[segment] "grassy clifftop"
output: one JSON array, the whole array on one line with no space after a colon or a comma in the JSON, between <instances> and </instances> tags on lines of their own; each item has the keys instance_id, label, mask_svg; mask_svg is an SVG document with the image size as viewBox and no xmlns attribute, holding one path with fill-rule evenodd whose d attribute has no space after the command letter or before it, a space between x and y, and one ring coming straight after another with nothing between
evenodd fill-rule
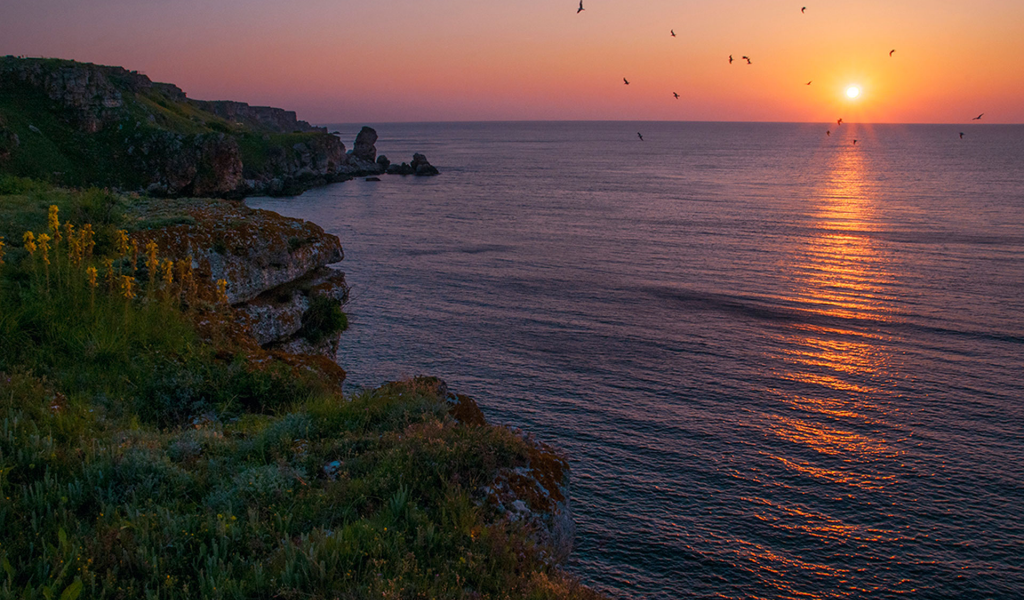
<instances>
[{"instance_id":1,"label":"grassy clifftop","mask_svg":"<svg viewBox=\"0 0 1024 600\"><path fill-rule=\"evenodd\" d=\"M206 102L188 99L183 91L171 84L155 83L144 75L125 69L57 59L22 59L8 56L0 58L0 172L72 186L95 185L133 190L153 189L172 195L225 195L276 179L286 180L298 177L343 177L351 172L343 144L327 132L297 119L294 112L227 101Z\"/></svg>"},{"instance_id":2,"label":"grassy clifftop","mask_svg":"<svg viewBox=\"0 0 1024 600\"><path fill-rule=\"evenodd\" d=\"M0 598L474 598L597 598L555 567L558 551L543 517L567 500L559 491L568 473L565 461L549 448L502 427L488 426L472 399L451 394L439 379L419 378L349 395L313 361L262 350L231 317L223 282L198 281L191 262L170 261L168 250L143 238L175 223L138 219L133 198L97 190L69 191L33 181L0 176L0 467Z\"/></svg>"}]
</instances>

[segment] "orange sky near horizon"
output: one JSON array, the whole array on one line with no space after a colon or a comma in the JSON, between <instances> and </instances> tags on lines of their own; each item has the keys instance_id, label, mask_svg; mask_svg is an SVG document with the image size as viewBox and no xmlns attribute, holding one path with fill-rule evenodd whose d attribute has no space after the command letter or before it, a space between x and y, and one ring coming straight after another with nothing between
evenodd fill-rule
<instances>
[{"instance_id":1,"label":"orange sky near horizon","mask_svg":"<svg viewBox=\"0 0 1024 600\"><path fill-rule=\"evenodd\" d=\"M1014 64L1024 52L1024 1L979 0L970 4L949 0L862 1L858 2L735 0L716 2L653 0L643 3L584 0L586 11L576 15L576 0L521 0L503 3L462 0L379 0L373 3L331 0L90 0L6 0L0 27L0 54L59 57L136 68L156 80L179 84L192 98L237 100L292 109L311 123L476 120L657 120L830 122L841 116L848 122L964 123L983 111L985 123L1024 123L1024 71ZM860 98L850 101L843 92L853 83L863 88Z\"/></svg>"}]
</instances>

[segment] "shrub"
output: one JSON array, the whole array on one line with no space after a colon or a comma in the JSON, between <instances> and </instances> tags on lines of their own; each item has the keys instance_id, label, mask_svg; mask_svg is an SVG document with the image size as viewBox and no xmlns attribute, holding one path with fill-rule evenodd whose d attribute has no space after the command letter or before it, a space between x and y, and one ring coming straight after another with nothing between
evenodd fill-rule
<instances>
[{"instance_id":1,"label":"shrub","mask_svg":"<svg viewBox=\"0 0 1024 600\"><path fill-rule=\"evenodd\" d=\"M300 333L309 343L316 344L332 335L346 330L348 326L347 316L341 309L341 304L335 299L320 295L311 296L309 307L302 317L302 326Z\"/></svg>"}]
</instances>

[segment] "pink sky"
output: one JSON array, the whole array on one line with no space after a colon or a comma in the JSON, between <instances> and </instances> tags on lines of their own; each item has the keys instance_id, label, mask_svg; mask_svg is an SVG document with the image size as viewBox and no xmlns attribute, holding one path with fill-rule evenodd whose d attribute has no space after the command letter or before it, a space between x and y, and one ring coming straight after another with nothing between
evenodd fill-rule
<instances>
[{"instance_id":1,"label":"pink sky","mask_svg":"<svg viewBox=\"0 0 1024 600\"><path fill-rule=\"evenodd\" d=\"M984 111L986 123L1024 123L1024 70L1016 63L1024 53L1024 3L1020 0L879 0L842 2L818 0L631 1L584 0L586 11L576 15L576 0L383 0L355 2L342 0L5 0L0 23L0 54L58 57L138 69L155 80L175 83L196 99L229 99L293 109L310 122L360 122L482 120L705 120L830 122L840 115L850 122L964 122ZM842 92L851 84L863 89L860 99L850 102ZM749 54L753 65L738 59Z\"/></svg>"}]
</instances>

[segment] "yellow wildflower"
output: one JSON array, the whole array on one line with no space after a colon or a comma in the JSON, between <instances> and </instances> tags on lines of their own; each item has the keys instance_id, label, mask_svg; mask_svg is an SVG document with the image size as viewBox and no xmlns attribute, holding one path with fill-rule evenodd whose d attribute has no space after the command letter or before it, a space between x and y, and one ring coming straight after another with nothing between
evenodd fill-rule
<instances>
[{"instance_id":1,"label":"yellow wildflower","mask_svg":"<svg viewBox=\"0 0 1024 600\"><path fill-rule=\"evenodd\" d=\"M113 266L113 259L104 259L105 277L105 282L108 290L113 291L115 287L115 279L116 275Z\"/></svg>"},{"instance_id":2,"label":"yellow wildflower","mask_svg":"<svg viewBox=\"0 0 1024 600\"><path fill-rule=\"evenodd\" d=\"M127 301L135 298L134 286L135 278L133 277L122 275L120 284L122 295Z\"/></svg>"},{"instance_id":3,"label":"yellow wildflower","mask_svg":"<svg viewBox=\"0 0 1024 600\"><path fill-rule=\"evenodd\" d=\"M130 243L132 254L130 267L133 275L138 263L139 251L137 240L132 239Z\"/></svg>"},{"instance_id":4,"label":"yellow wildflower","mask_svg":"<svg viewBox=\"0 0 1024 600\"><path fill-rule=\"evenodd\" d=\"M36 248L35 239L34 232L28 231L23 234L23 242L25 249L31 254L29 255L34 255Z\"/></svg>"},{"instance_id":5,"label":"yellow wildflower","mask_svg":"<svg viewBox=\"0 0 1024 600\"><path fill-rule=\"evenodd\" d=\"M95 289L97 286L97 278L98 272L96 268L91 266L86 269L88 279L89 287Z\"/></svg>"},{"instance_id":6,"label":"yellow wildflower","mask_svg":"<svg viewBox=\"0 0 1024 600\"><path fill-rule=\"evenodd\" d=\"M68 257L72 264L76 265L80 263L82 258L82 250L80 237L76 236L74 230L74 225L70 222L66 222L64 225L65 234L68 244Z\"/></svg>"},{"instance_id":7,"label":"yellow wildflower","mask_svg":"<svg viewBox=\"0 0 1024 600\"><path fill-rule=\"evenodd\" d=\"M169 288L173 282L173 270L174 264L172 260L166 259L163 262L161 267L162 271L162 278L165 285Z\"/></svg>"},{"instance_id":8,"label":"yellow wildflower","mask_svg":"<svg viewBox=\"0 0 1024 600\"><path fill-rule=\"evenodd\" d=\"M217 296L218 302L225 304L229 304L229 300L227 294L227 281L224 279L220 279L216 281L217 291Z\"/></svg>"},{"instance_id":9,"label":"yellow wildflower","mask_svg":"<svg viewBox=\"0 0 1024 600\"><path fill-rule=\"evenodd\" d=\"M49 243L52 238L47 234L44 233L39 235L37 239L38 243L38 247L41 252L43 257L43 261L45 265L49 265L50 263L48 253L50 248Z\"/></svg>"},{"instance_id":10,"label":"yellow wildflower","mask_svg":"<svg viewBox=\"0 0 1024 600\"><path fill-rule=\"evenodd\" d=\"M83 257L87 260L92 257L93 250L95 246L94 236L94 232L91 224L86 223L79 232L79 242L83 252Z\"/></svg>"},{"instance_id":11,"label":"yellow wildflower","mask_svg":"<svg viewBox=\"0 0 1024 600\"><path fill-rule=\"evenodd\" d=\"M149 276L151 282L156 280L159 264L159 260L157 256L158 248L156 242L151 240L146 245L146 265Z\"/></svg>"},{"instance_id":12,"label":"yellow wildflower","mask_svg":"<svg viewBox=\"0 0 1024 600\"><path fill-rule=\"evenodd\" d=\"M117 230L116 235L116 250L121 257L126 257L130 248L128 235L125 230Z\"/></svg>"},{"instance_id":13,"label":"yellow wildflower","mask_svg":"<svg viewBox=\"0 0 1024 600\"><path fill-rule=\"evenodd\" d=\"M53 241L58 245L61 238L60 233L60 225L58 215L59 208L55 205L50 205L48 213L48 228L51 233L53 233Z\"/></svg>"}]
</instances>

